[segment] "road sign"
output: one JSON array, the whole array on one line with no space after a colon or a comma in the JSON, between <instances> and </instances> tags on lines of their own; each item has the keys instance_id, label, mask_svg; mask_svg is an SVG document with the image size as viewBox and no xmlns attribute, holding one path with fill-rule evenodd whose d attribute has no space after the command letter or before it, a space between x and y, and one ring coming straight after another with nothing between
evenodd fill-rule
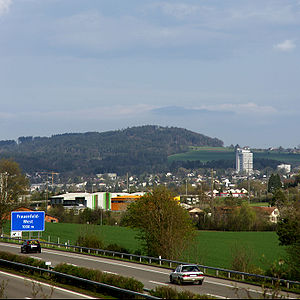
<instances>
[{"instance_id":1,"label":"road sign","mask_svg":"<svg viewBox=\"0 0 300 300\"><path fill-rule=\"evenodd\" d=\"M22 238L22 231L11 231L11 237L14 238Z\"/></svg>"},{"instance_id":2,"label":"road sign","mask_svg":"<svg viewBox=\"0 0 300 300\"><path fill-rule=\"evenodd\" d=\"M25 212L11 212L11 231L44 231L45 229L45 212L43 211L27 211Z\"/></svg>"}]
</instances>

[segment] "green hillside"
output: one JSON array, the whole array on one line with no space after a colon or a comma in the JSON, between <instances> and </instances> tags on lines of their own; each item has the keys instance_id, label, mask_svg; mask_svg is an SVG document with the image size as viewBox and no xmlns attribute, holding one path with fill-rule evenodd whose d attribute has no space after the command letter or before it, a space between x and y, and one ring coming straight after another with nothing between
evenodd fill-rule
<instances>
[{"instance_id":1,"label":"green hillside","mask_svg":"<svg viewBox=\"0 0 300 300\"><path fill-rule=\"evenodd\" d=\"M168 157L169 162L178 161L198 161L205 162L221 160L228 160L235 161L235 154L234 149L230 148L222 147L190 147L188 151L184 153L179 153L172 155ZM252 150L254 157L254 162L256 159L261 160L270 160L292 164L300 164L300 154L287 153L271 151L258 151Z\"/></svg>"},{"instance_id":2,"label":"green hillside","mask_svg":"<svg viewBox=\"0 0 300 300\"><path fill-rule=\"evenodd\" d=\"M190 147L188 152L183 153L179 153L172 155L171 154L168 158L169 162L176 161L194 161L198 160L202 162L206 162L214 160L234 160L235 158L235 154L234 150L228 148L222 147Z\"/></svg>"},{"instance_id":3,"label":"green hillside","mask_svg":"<svg viewBox=\"0 0 300 300\"><path fill-rule=\"evenodd\" d=\"M140 174L146 172L160 172L168 170L168 162L167 157L172 154L186 152L190 146L207 146L218 147L223 146L223 142L217 138L213 138L194 132L182 128L148 125L119 130L103 132L69 133L50 136L52 137L19 137L17 142L12 140L6 141L0 141L0 153L2 158L11 158L18 162L23 170L29 174L33 174L39 171L54 171L60 173L60 178L65 177L88 175L100 173L115 172L121 175L128 173Z\"/></svg>"}]
</instances>

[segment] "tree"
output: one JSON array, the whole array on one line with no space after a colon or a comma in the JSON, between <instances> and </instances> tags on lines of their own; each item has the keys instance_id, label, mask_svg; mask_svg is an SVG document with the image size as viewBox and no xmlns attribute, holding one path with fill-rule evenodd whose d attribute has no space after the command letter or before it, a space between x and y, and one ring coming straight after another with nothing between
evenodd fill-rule
<instances>
[{"instance_id":1,"label":"tree","mask_svg":"<svg viewBox=\"0 0 300 300\"><path fill-rule=\"evenodd\" d=\"M140 229L139 239L143 240L143 245L146 250L148 255L153 256L161 256L170 259L178 259L184 250L188 248L194 238L195 230L188 212L179 205L170 191L166 187L159 186L129 206L126 217L127 224L134 228Z\"/></svg>"},{"instance_id":2,"label":"tree","mask_svg":"<svg viewBox=\"0 0 300 300\"><path fill-rule=\"evenodd\" d=\"M2 159L0 162L0 229L2 229L3 225L6 221L8 214L20 203L19 198L20 196L25 194L28 192L29 182L28 180L22 172L18 164L12 160L8 160Z\"/></svg>"},{"instance_id":3,"label":"tree","mask_svg":"<svg viewBox=\"0 0 300 300\"><path fill-rule=\"evenodd\" d=\"M280 244L286 246L287 258L287 264L289 268L289 277L294 280L300 280L300 200L287 207L281 211L281 219L278 224L277 229L277 234L279 238Z\"/></svg>"},{"instance_id":4,"label":"tree","mask_svg":"<svg viewBox=\"0 0 300 300\"><path fill-rule=\"evenodd\" d=\"M299 242L300 244L300 202L292 204L290 207L285 207L285 209L280 211L281 214L280 219L278 223L277 230L277 234L279 238L280 244L286 246L290 246Z\"/></svg>"},{"instance_id":5,"label":"tree","mask_svg":"<svg viewBox=\"0 0 300 300\"><path fill-rule=\"evenodd\" d=\"M273 206L278 206L276 207L280 210L286 206L287 204L287 199L285 194L281 189L277 189L274 193L273 197L270 203L272 207Z\"/></svg>"},{"instance_id":6,"label":"tree","mask_svg":"<svg viewBox=\"0 0 300 300\"><path fill-rule=\"evenodd\" d=\"M282 185L279 174L271 174L271 175L268 182L268 191L269 193L273 193L277 191L278 189L282 188Z\"/></svg>"},{"instance_id":7,"label":"tree","mask_svg":"<svg viewBox=\"0 0 300 300\"><path fill-rule=\"evenodd\" d=\"M231 230L246 231L252 230L255 224L256 220L256 214L254 210L247 204L249 203L243 203L241 206L233 210L231 214L229 216L229 224Z\"/></svg>"}]
</instances>

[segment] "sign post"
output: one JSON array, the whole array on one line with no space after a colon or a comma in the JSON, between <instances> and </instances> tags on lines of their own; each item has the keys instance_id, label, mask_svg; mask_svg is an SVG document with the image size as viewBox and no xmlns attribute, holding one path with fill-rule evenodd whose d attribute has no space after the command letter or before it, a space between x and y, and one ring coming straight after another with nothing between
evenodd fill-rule
<instances>
[{"instance_id":1,"label":"sign post","mask_svg":"<svg viewBox=\"0 0 300 300\"><path fill-rule=\"evenodd\" d=\"M44 231L45 229L45 212L43 211L26 211L22 212L11 212L11 231L26 231L30 232L35 231Z\"/></svg>"}]
</instances>

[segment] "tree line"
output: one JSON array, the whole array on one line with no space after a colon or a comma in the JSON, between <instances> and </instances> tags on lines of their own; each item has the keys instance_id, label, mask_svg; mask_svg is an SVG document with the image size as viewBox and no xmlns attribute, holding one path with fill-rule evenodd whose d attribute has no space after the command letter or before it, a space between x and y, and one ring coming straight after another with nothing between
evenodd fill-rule
<instances>
[{"instance_id":1,"label":"tree line","mask_svg":"<svg viewBox=\"0 0 300 300\"><path fill-rule=\"evenodd\" d=\"M18 162L24 171L31 174L38 171L52 171L63 173L70 178L73 175L88 175L100 173L113 172L123 175L129 172L136 174L140 174L146 172L150 173L168 170L168 162L167 157L172 154L188 151L187 150L189 146L223 146L223 142L219 139L213 138L187 130L182 128L147 125L120 130L104 132L69 133L56 135L49 137L19 137L17 142L11 140L5 141L0 141L0 152L3 158L11 158Z\"/></svg>"}]
</instances>

